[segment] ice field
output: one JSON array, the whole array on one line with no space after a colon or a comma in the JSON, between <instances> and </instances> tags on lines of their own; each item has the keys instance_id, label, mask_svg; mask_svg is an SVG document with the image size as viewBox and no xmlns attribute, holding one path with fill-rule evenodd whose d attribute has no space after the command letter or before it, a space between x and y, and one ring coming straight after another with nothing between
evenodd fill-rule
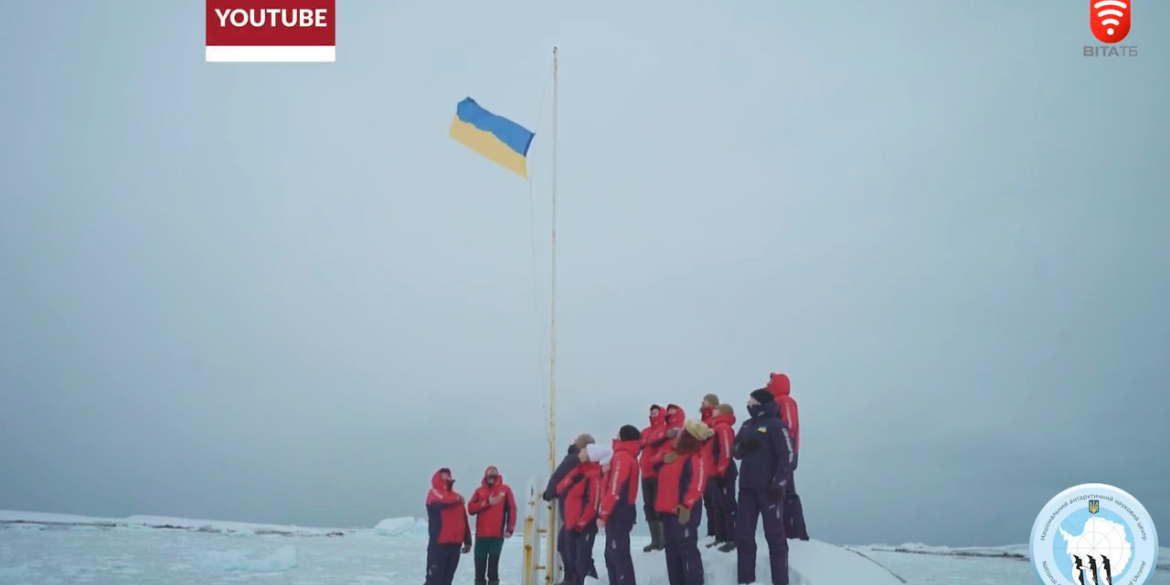
<instances>
[{"instance_id":1,"label":"ice field","mask_svg":"<svg viewBox=\"0 0 1170 585\"><path fill-rule=\"evenodd\" d=\"M386 520L369 529L325 529L143 516L115 519L0 511L0 585L182 585L247 584L332 585L423 584L427 525L409 518ZM878 545L841 547L815 541L791 543L792 585L896 585L904 582L913 585L1035 585L1039 582L1026 559L1027 546L957 549L908 544L897 546ZM633 539L638 585L667 585L662 553L641 553L645 539ZM708 585L735 585L734 555L703 549ZM501 567L502 584L519 585L522 543L519 536L507 541ZM1164 547L1150 585L1170 585L1170 552ZM473 578L470 554L461 561L456 584L471 585ZM599 569L603 571L602 538L594 550ZM768 575L762 553L758 576Z\"/></svg>"}]
</instances>

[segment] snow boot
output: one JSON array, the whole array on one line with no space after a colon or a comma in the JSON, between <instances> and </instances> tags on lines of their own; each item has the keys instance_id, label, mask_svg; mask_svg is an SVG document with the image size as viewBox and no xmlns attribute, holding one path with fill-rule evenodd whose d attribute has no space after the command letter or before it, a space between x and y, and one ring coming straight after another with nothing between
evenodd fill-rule
<instances>
[{"instance_id":1,"label":"snow boot","mask_svg":"<svg viewBox=\"0 0 1170 585\"><path fill-rule=\"evenodd\" d=\"M657 521L654 527L656 533L652 542L652 543L656 543L655 550L661 551L665 549L665 542L664 533L665 528L662 521Z\"/></svg>"},{"instance_id":2,"label":"snow boot","mask_svg":"<svg viewBox=\"0 0 1170 585\"><path fill-rule=\"evenodd\" d=\"M651 520L647 522L651 538L651 542L643 548L643 552L649 552L661 549L663 545L662 532L663 526L661 521Z\"/></svg>"},{"instance_id":3,"label":"snow boot","mask_svg":"<svg viewBox=\"0 0 1170 585\"><path fill-rule=\"evenodd\" d=\"M717 549L721 552L730 552L736 549L736 541L729 541L723 544Z\"/></svg>"}]
</instances>

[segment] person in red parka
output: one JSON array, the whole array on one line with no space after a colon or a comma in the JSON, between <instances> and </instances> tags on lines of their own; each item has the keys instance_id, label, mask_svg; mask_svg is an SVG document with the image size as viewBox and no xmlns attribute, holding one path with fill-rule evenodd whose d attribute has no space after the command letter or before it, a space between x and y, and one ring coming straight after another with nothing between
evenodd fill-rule
<instances>
[{"instance_id":1,"label":"person in red parka","mask_svg":"<svg viewBox=\"0 0 1170 585\"><path fill-rule=\"evenodd\" d=\"M471 551L472 538L463 496L453 489L455 481L449 468L441 468L432 476L430 489L426 498L429 538L427 553L426 585L452 585L459 560L460 553L465 554Z\"/></svg>"},{"instance_id":2,"label":"person in red parka","mask_svg":"<svg viewBox=\"0 0 1170 585\"><path fill-rule=\"evenodd\" d=\"M606 532L605 559L610 585L635 585L634 567L630 549L630 535L636 522L636 506L639 481L639 464L637 458L640 447L641 433L630 424L620 428L618 438L613 440L613 455L609 462L603 462L603 493L600 501L598 526Z\"/></svg>"},{"instance_id":3,"label":"person in red parka","mask_svg":"<svg viewBox=\"0 0 1170 585\"><path fill-rule=\"evenodd\" d=\"M563 498L566 542L564 547L567 564L572 566L572 572L566 570L567 578L561 585L583 585L592 565L592 548L598 528L597 521L602 489L601 460L612 455L610 448L590 443L580 453L580 463L559 484L557 490L558 496Z\"/></svg>"},{"instance_id":4,"label":"person in red parka","mask_svg":"<svg viewBox=\"0 0 1170 585\"><path fill-rule=\"evenodd\" d=\"M705 497L715 503L714 521L716 530L715 541L708 547L720 545L719 551L728 552L735 549L737 501L735 491L738 472L733 456L734 441L736 434L734 427L736 420L732 406L728 404L721 404L708 422L714 433L707 443L711 444L712 460L712 471Z\"/></svg>"},{"instance_id":5,"label":"person in red parka","mask_svg":"<svg viewBox=\"0 0 1170 585\"><path fill-rule=\"evenodd\" d=\"M700 420L711 429L711 419L715 416L717 408L719 404L719 398L714 394L706 394L700 405ZM715 517L715 504L712 498L706 493L704 493L702 510L706 512L707 520L707 537L712 538L716 537L716 527L717 521ZM711 447L711 440L707 440L703 444L709 458L712 456ZM708 547L715 543L713 541ZM710 492L710 483L708 490Z\"/></svg>"},{"instance_id":6,"label":"person in red parka","mask_svg":"<svg viewBox=\"0 0 1170 585\"><path fill-rule=\"evenodd\" d=\"M788 427L792 443L792 460L788 477L784 511L786 527L786 534L789 539L809 540L801 500L795 489L794 472L798 465L800 445L799 414L797 403L791 395L791 385L789 377L783 373L772 373L766 388L774 397L779 409L779 416Z\"/></svg>"},{"instance_id":7,"label":"person in red parka","mask_svg":"<svg viewBox=\"0 0 1170 585\"><path fill-rule=\"evenodd\" d=\"M676 435L672 447L660 455L657 465L659 488L656 500L656 509L663 519L665 528L665 547L669 585L702 585L704 581L703 561L698 548L698 515L693 514L700 502L706 486L710 463L703 453L702 444L711 435L711 431L703 422L690 420L684 423L683 430Z\"/></svg>"},{"instance_id":8,"label":"person in red parka","mask_svg":"<svg viewBox=\"0 0 1170 585\"><path fill-rule=\"evenodd\" d=\"M499 585L499 562L503 544L505 538L511 538L514 532L517 516L517 505L511 488L505 484L496 466L488 466L485 471L480 487L474 492L468 506L468 512L476 517L476 527L474 553L475 585Z\"/></svg>"},{"instance_id":9,"label":"person in red parka","mask_svg":"<svg viewBox=\"0 0 1170 585\"><path fill-rule=\"evenodd\" d=\"M659 441L666 433L666 411L658 405L651 405L649 414L650 424L640 432L641 453L639 461L642 480L642 492L644 504L643 508L652 542L643 548L643 552L649 552L662 549L663 543L662 524L654 509L655 495L657 491L657 477L652 464L659 448L651 445L663 445Z\"/></svg>"}]
</instances>

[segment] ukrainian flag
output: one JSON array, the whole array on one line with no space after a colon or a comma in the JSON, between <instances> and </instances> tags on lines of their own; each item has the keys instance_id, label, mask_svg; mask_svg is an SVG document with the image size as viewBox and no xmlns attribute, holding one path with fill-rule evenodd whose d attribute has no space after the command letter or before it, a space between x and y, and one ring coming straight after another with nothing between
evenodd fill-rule
<instances>
[{"instance_id":1,"label":"ukrainian flag","mask_svg":"<svg viewBox=\"0 0 1170 585\"><path fill-rule=\"evenodd\" d=\"M449 136L472 150L522 176L527 177L526 158L534 133L506 118L496 115L482 107L471 98L467 97L457 104L456 114L449 131Z\"/></svg>"}]
</instances>

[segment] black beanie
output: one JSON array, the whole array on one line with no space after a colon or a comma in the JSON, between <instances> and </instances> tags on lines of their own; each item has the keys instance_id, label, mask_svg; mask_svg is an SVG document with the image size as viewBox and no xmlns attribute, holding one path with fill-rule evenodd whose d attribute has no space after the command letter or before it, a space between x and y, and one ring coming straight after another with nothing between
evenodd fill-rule
<instances>
[{"instance_id":1,"label":"black beanie","mask_svg":"<svg viewBox=\"0 0 1170 585\"><path fill-rule=\"evenodd\" d=\"M635 427L631 425L625 425L619 429L619 441L631 441L640 440L641 436L640 431Z\"/></svg>"},{"instance_id":2,"label":"black beanie","mask_svg":"<svg viewBox=\"0 0 1170 585\"><path fill-rule=\"evenodd\" d=\"M770 390L763 388L751 392L750 396L762 405L774 401L774 397Z\"/></svg>"}]
</instances>

